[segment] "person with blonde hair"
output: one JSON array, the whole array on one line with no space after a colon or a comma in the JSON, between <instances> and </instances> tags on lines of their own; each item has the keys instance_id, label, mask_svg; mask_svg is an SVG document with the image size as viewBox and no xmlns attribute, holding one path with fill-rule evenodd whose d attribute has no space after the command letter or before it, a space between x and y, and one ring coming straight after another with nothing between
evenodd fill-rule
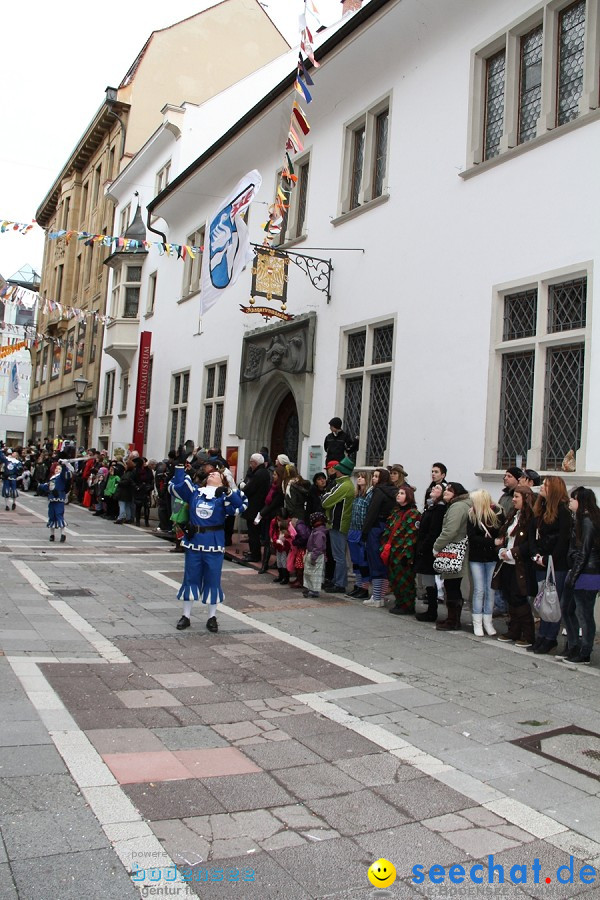
<instances>
[{"instance_id":1,"label":"person with blonde hair","mask_svg":"<svg viewBox=\"0 0 600 900\"><path fill-rule=\"evenodd\" d=\"M498 558L495 540L499 535L504 516L501 508L494 503L490 494L485 490L478 490L470 493L472 505L469 511L467 523L467 533L469 549L469 567L473 586L472 609L473 630L476 636L495 635L496 631L492 622L495 593L491 586L491 580Z\"/></svg>"},{"instance_id":2,"label":"person with blonde hair","mask_svg":"<svg viewBox=\"0 0 600 900\"><path fill-rule=\"evenodd\" d=\"M348 592L347 596L364 601L370 596L366 585L370 583L370 577L365 545L362 541L362 529L370 502L372 494L371 479L371 473L362 470L357 473L355 469L356 483L355 494L352 506L350 525L348 533L348 545L350 556L353 566L355 580L353 590Z\"/></svg>"}]
</instances>

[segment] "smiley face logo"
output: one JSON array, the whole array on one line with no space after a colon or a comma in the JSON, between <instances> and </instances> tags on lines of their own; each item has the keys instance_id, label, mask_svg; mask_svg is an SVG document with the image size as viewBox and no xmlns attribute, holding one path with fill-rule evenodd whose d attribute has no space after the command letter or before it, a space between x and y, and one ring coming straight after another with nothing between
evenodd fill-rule
<instances>
[{"instance_id":1,"label":"smiley face logo","mask_svg":"<svg viewBox=\"0 0 600 900\"><path fill-rule=\"evenodd\" d=\"M367 872L370 883L377 888L385 888L393 884L396 879L396 870L393 864L385 859L381 858L372 863Z\"/></svg>"}]
</instances>

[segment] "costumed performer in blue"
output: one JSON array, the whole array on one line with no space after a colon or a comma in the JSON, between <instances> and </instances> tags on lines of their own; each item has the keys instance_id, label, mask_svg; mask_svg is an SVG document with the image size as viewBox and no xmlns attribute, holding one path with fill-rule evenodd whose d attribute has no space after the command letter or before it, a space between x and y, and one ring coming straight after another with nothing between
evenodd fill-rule
<instances>
[{"instance_id":1,"label":"costumed performer in blue","mask_svg":"<svg viewBox=\"0 0 600 900\"><path fill-rule=\"evenodd\" d=\"M59 458L56 463L49 481L38 486L38 492L48 495L48 516L47 527L51 529L49 538L50 542L55 542L55 530L60 529L60 543L66 542L66 536L64 532L66 525L64 517L65 505L71 486L73 471L69 461Z\"/></svg>"},{"instance_id":2,"label":"costumed performer in blue","mask_svg":"<svg viewBox=\"0 0 600 900\"><path fill-rule=\"evenodd\" d=\"M213 471L207 476L205 485L195 485L183 466L176 466L174 475L169 485L169 492L189 505L189 519L181 544L185 549L184 577L177 597L183 600L183 613L176 626L179 631L190 627L192 603L199 600L208 607L207 629L212 632L218 632L217 604L224 600L221 577L225 546L225 518L245 511L247 504L246 496L238 489L231 490L222 471Z\"/></svg>"},{"instance_id":3,"label":"costumed performer in blue","mask_svg":"<svg viewBox=\"0 0 600 900\"><path fill-rule=\"evenodd\" d=\"M2 497L5 498L5 509L9 511L9 499L12 499L12 510L16 509L16 499L18 496L17 481L22 479L23 466L17 454L14 452L9 451L8 456L0 450L0 462L3 463L3 476Z\"/></svg>"}]
</instances>

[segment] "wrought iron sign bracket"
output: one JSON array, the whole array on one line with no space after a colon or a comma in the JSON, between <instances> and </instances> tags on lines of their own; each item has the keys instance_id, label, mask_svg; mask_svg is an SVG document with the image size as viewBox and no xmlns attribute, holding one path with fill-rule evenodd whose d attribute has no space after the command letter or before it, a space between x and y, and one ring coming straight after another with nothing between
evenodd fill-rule
<instances>
[{"instance_id":1,"label":"wrought iron sign bracket","mask_svg":"<svg viewBox=\"0 0 600 900\"><path fill-rule=\"evenodd\" d=\"M329 260L283 250L289 261L293 263L307 275L315 289L326 294L328 304L331 300L331 274L333 270L332 259ZM256 249L265 249L263 245L253 244Z\"/></svg>"}]
</instances>

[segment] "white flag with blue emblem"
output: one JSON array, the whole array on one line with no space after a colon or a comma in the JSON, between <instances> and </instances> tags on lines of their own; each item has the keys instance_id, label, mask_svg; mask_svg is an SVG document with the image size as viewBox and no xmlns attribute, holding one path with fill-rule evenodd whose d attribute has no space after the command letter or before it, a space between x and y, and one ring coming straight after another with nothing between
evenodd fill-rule
<instances>
[{"instance_id":1,"label":"white flag with blue emblem","mask_svg":"<svg viewBox=\"0 0 600 900\"><path fill-rule=\"evenodd\" d=\"M19 397L19 382L17 364L15 360L11 365L7 401L7 405Z\"/></svg>"},{"instance_id":2,"label":"white flag with blue emblem","mask_svg":"<svg viewBox=\"0 0 600 900\"><path fill-rule=\"evenodd\" d=\"M202 315L215 304L226 289L235 283L240 274L254 256L250 243L248 228L243 216L261 186L262 180L260 173L254 169L240 180L233 191L223 202L217 211L209 220L206 227L202 265L202 278L201 305Z\"/></svg>"}]
</instances>

